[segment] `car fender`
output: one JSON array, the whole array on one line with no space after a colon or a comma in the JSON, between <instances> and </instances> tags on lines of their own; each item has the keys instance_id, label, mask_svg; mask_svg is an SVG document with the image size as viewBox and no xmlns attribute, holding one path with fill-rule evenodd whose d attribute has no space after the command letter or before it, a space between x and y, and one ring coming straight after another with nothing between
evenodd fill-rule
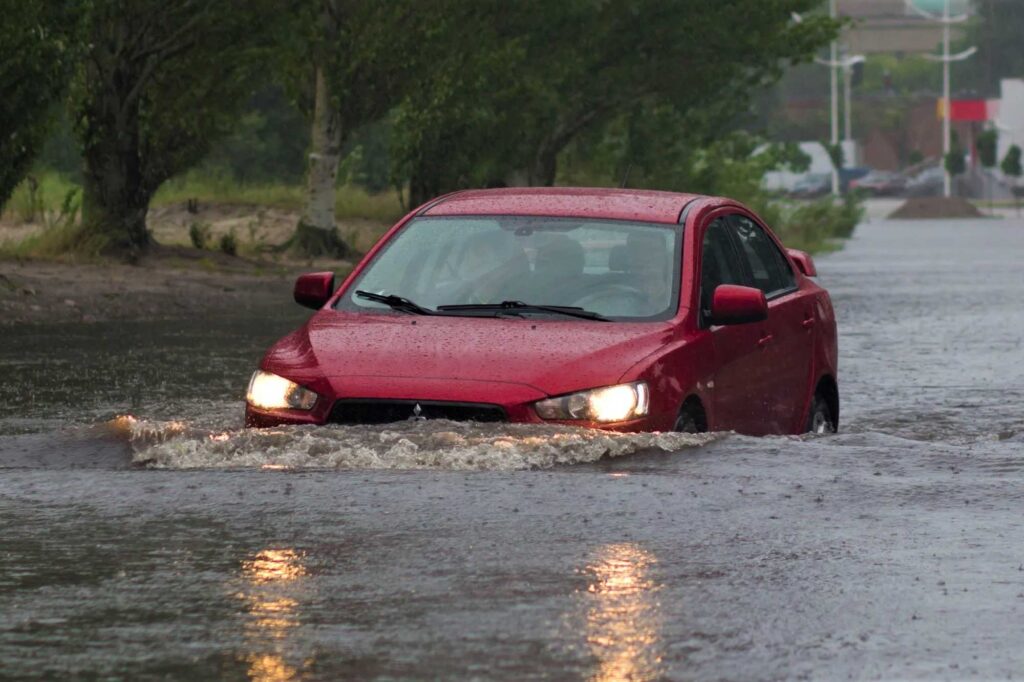
<instances>
[{"instance_id":1,"label":"car fender","mask_svg":"<svg viewBox=\"0 0 1024 682\"><path fill-rule=\"evenodd\" d=\"M811 363L810 380L805 390L804 407L800 414L801 423L794 425L794 433L803 433L816 389L821 381L826 377L831 377L838 384L838 348L837 329L834 311L829 294L823 289L819 289L815 298L815 315L818 321L816 326Z\"/></svg>"},{"instance_id":2,"label":"car fender","mask_svg":"<svg viewBox=\"0 0 1024 682\"><path fill-rule=\"evenodd\" d=\"M692 395L700 399L707 416L711 420L710 385L709 379L713 365L708 362L700 362L700 358L713 355L710 335L700 334L692 336L683 336L655 350L631 366L619 379L620 383L643 380L647 382L651 392L651 415L661 430L671 430L683 402Z\"/></svg>"}]
</instances>

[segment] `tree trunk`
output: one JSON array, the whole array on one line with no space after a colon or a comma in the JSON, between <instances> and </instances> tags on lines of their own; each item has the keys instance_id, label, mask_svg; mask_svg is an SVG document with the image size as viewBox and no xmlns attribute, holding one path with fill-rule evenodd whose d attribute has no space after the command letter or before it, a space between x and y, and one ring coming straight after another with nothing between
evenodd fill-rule
<instances>
[{"instance_id":1,"label":"tree trunk","mask_svg":"<svg viewBox=\"0 0 1024 682\"><path fill-rule=\"evenodd\" d=\"M545 142L540 148L535 156L533 167L530 173L530 184L537 186L553 186L555 182L557 171L557 158L560 148L553 144Z\"/></svg>"},{"instance_id":2,"label":"tree trunk","mask_svg":"<svg viewBox=\"0 0 1024 682\"><path fill-rule=\"evenodd\" d=\"M606 103L600 106L596 105L585 111L574 115L556 125L552 132L542 140L535 154L533 164L529 172L529 180L531 185L548 186L553 186L555 182L557 173L557 156L578 134L589 126L610 108Z\"/></svg>"},{"instance_id":3,"label":"tree trunk","mask_svg":"<svg viewBox=\"0 0 1024 682\"><path fill-rule=\"evenodd\" d=\"M409 204L410 210L427 202L445 192L441 187L441 183L436 173L437 168L425 168L423 163L418 163L413 167L409 182Z\"/></svg>"},{"instance_id":4,"label":"tree trunk","mask_svg":"<svg viewBox=\"0 0 1024 682\"><path fill-rule=\"evenodd\" d=\"M151 242L146 223L150 196L141 193L129 191L121 177L112 172L98 174L87 172L84 177L81 237L77 246L84 251L114 253L122 256L131 262L136 262Z\"/></svg>"},{"instance_id":5,"label":"tree trunk","mask_svg":"<svg viewBox=\"0 0 1024 682\"><path fill-rule=\"evenodd\" d=\"M115 253L135 262L152 241L146 226L146 217L152 193L144 177L141 162L139 118L135 106L123 106L124 96L115 88L108 89L98 85L88 108L94 126L84 146L83 154L85 165L81 232L76 246L85 251Z\"/></svg>"},{"instance_id":6,"label":"tree trunk","mask_svg":"<svg viewBox=\"0 0 1024 682\"><path fill-rule=\"evenodd\" d=\"M327 255L339 258L347 256L350 249L338 235L335 222L335 189L342 142L342 128L340 116L331 101L329 81L322 65L318 65L316 71L316 86L314 112L311 134L311 147L307 170L307 188L304 209L291 244L293 249L300 254L309 257Z\"/></svg>"}]
</instances>

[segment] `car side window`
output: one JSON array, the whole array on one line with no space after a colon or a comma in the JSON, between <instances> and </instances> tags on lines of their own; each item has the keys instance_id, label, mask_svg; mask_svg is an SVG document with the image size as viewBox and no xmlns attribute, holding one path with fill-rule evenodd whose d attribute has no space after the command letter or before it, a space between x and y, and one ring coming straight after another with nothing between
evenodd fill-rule
<instances>
[{"instance_id":1,"label":"car side window","mask_svg":"<svg viewBox=\"0 0 1024 682\"><path fill-rule=\"evenodd\" d=\"M795 288L796 281L790 265L773 240L767 235L763 229L752 220L744 216L736 215L731 217L736 235L753 277L753 285L761 290L769 297Z\"/></svg>"},{"instance_id":2,"label":"car side window","mask_svg":"<svg viewBox=\"0 0 1024 682\"><path fill-rule=\"evenodd\" d=\"M710 312L713 293L716 287L723 284L745 285L743 268L735 249L726 218L718 218L705 231L702 247L701 286L700 293L701 309L703 313Z\"/></svg>"}]
</instances>

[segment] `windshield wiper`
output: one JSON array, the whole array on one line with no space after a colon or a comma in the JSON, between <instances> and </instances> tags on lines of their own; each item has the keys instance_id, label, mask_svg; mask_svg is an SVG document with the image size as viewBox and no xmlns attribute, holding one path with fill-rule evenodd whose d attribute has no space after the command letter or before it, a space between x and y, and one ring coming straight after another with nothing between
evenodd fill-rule
<instances>
[{"instance_id":1,"label":"windshield wiper","mask_svg":"<svg viewBox=\"0 0 1024 682\"><path fill-rule=\"evenodd\" d=\"M436 310L445 312L474 311L493 311L497 312L506 311L511 313L522 312L546 312L597 321L612 321L598 313L574 306L539 305L525 303L521 301L505 301L495 304L469 304L447 305L438 306Z\"/></svg>"},{"instance_id":2,"label":"windshield wiper","mask_svg":"<svg viewBox=\"0 0 1024 682\"><path fill-rule=\"evenodd\" d=\"M379 294L361 290L356 290L355 295L359 297L387 305L395 310L422 315L434 315L436 312L427 308L423 307L408 299L401 296L390 294Z\"/></svg>"}]
</instances>

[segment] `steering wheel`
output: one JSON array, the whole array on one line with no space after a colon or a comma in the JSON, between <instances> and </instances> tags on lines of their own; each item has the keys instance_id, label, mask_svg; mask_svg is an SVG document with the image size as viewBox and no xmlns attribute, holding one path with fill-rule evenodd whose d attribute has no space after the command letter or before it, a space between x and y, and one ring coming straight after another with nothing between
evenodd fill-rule
<instances>
[{"instance_id":1,"label":"steering wheel","mask_svg":"<svg viewBox=\"0 0 1024 682\"><path fill-rule=\"evenodd\" d=\"M635 314L638 309L642 309L647 302L647 298L643 292L631 286L620 284L606 284L576 300L574 304L588 310L598 310L607 315L620 316L627 316Z\"/></svg>"}]
</instances>

